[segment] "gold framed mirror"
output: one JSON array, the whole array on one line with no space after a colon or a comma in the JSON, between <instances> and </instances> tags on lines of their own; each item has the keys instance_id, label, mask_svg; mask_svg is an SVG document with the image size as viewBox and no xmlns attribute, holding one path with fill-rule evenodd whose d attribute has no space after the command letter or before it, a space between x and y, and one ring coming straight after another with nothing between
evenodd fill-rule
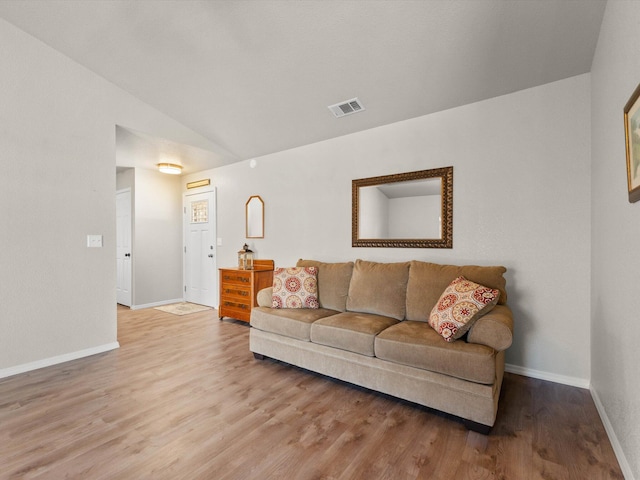
<instances>
[{"instance_id":1,"label":"gold framed mirror","mask_svg":"<svg viewBox=\"0 0 640 480\"><path fill-rule=\"evenodd\" d=\"M426 170L352 180L352 247L434 248L453 248L453 166Z\"/></svg>"},{"instance_id":2,"label":"gold framed mirror","mask_svg":"<svg viewBox=\"0 0 640 480\"><path fill-rule=\"evenodd\" d=\"M264 238L264 203L260 196L256 195L250 197L246 203L245 209L246 211L246 238Z\"/></svg>"}]
</instances>

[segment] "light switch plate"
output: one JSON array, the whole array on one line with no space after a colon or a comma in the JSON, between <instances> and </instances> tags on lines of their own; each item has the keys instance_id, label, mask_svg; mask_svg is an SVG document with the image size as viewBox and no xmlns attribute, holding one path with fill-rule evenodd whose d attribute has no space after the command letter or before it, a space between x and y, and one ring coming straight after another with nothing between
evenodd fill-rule
<instances>
[{"instance_id":1,"label":"light switch plate","mask_svg":"<svg viewBox=\"0 0 640 480\"><path fill-rule=\"evenodd\" d=\"M222 238L218 237L217 240L217 246L222 246L223 244Z\"/></svg>"},{"instance_id":2,"label":"light switch plate","mask_svg":"<svg viewBox=\"0 0 640 480\"><path fill-rule=\"evenodd\" d=\"M99 248L103 247L103 236L101 235L87 235L87 247L92 248Z\"/></svg>"}]
</instances>

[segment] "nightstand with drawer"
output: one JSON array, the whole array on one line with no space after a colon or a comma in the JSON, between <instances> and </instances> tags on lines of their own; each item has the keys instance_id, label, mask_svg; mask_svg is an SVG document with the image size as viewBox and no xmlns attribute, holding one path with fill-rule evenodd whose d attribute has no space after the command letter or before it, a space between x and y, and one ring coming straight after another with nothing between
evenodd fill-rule
<instances>
[{"instance_id":1,"label":"nightstand with drawer","mask_svg":"<svg viewBox=\"0 0 640 480\"><path fill-rule=\"evenodd\" d=\"M224 317L229 317L247 322L250 320L251 309L257 305L257 292L265 288L271 287L273 283L274 260L254 260L254 268L250 270L246 269L230 268L223 268L219 269L220 275L220 301L218 312L221 321Z\"/></svg>"}]
</instances>

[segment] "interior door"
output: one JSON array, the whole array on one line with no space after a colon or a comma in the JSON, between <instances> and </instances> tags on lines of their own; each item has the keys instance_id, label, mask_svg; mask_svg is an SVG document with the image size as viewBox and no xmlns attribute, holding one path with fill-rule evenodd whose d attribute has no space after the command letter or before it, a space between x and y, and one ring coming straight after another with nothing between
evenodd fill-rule
<instances>
[{"instance_id":1,"label":"interior door","mask_svg":"<svg viewBox=\"0 0 640 480\"><path fill-rule=\"evenodd\" d=\"M117 303L130 307L132 302L132 294L131 289L132 279L131 248L132 244L131 225L131 189L125 189L116 192L116 251L117 273L116 298Z\"/></svg>"},{"instance_id":2,"label":"interior door","mask_svg":"<svg viewBox=\"0 0 640 480\"><path fill-rule=\"evenodd\" d=\"M184 195L184 226L185 230L184 241L184 271L185 297L186 301L213 307L217 307L218 297L217 263L215 246L216 236L216 216L215 191Z\"/></svg>"}]
</instances>

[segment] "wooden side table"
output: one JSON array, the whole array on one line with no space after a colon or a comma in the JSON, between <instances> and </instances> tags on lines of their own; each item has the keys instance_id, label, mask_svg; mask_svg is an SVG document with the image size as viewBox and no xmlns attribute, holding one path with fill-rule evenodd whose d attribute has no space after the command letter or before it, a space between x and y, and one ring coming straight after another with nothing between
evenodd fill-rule
<instances>
[{"instance_id":1,"label":"wooden side table","mask_svg":"<svg viewBox=\"0 0 640 480\"><path fill-rule=\"evenodd\" d=\"M274 260L254 260L254 268L251 270L246 270L235 268L220 268L220 304L218 310L220 321L226 316L247 322L250 320L251 309L257 305L257 293L262 289L272 286L273 282Z\"/></svg>"}]
</instances>

